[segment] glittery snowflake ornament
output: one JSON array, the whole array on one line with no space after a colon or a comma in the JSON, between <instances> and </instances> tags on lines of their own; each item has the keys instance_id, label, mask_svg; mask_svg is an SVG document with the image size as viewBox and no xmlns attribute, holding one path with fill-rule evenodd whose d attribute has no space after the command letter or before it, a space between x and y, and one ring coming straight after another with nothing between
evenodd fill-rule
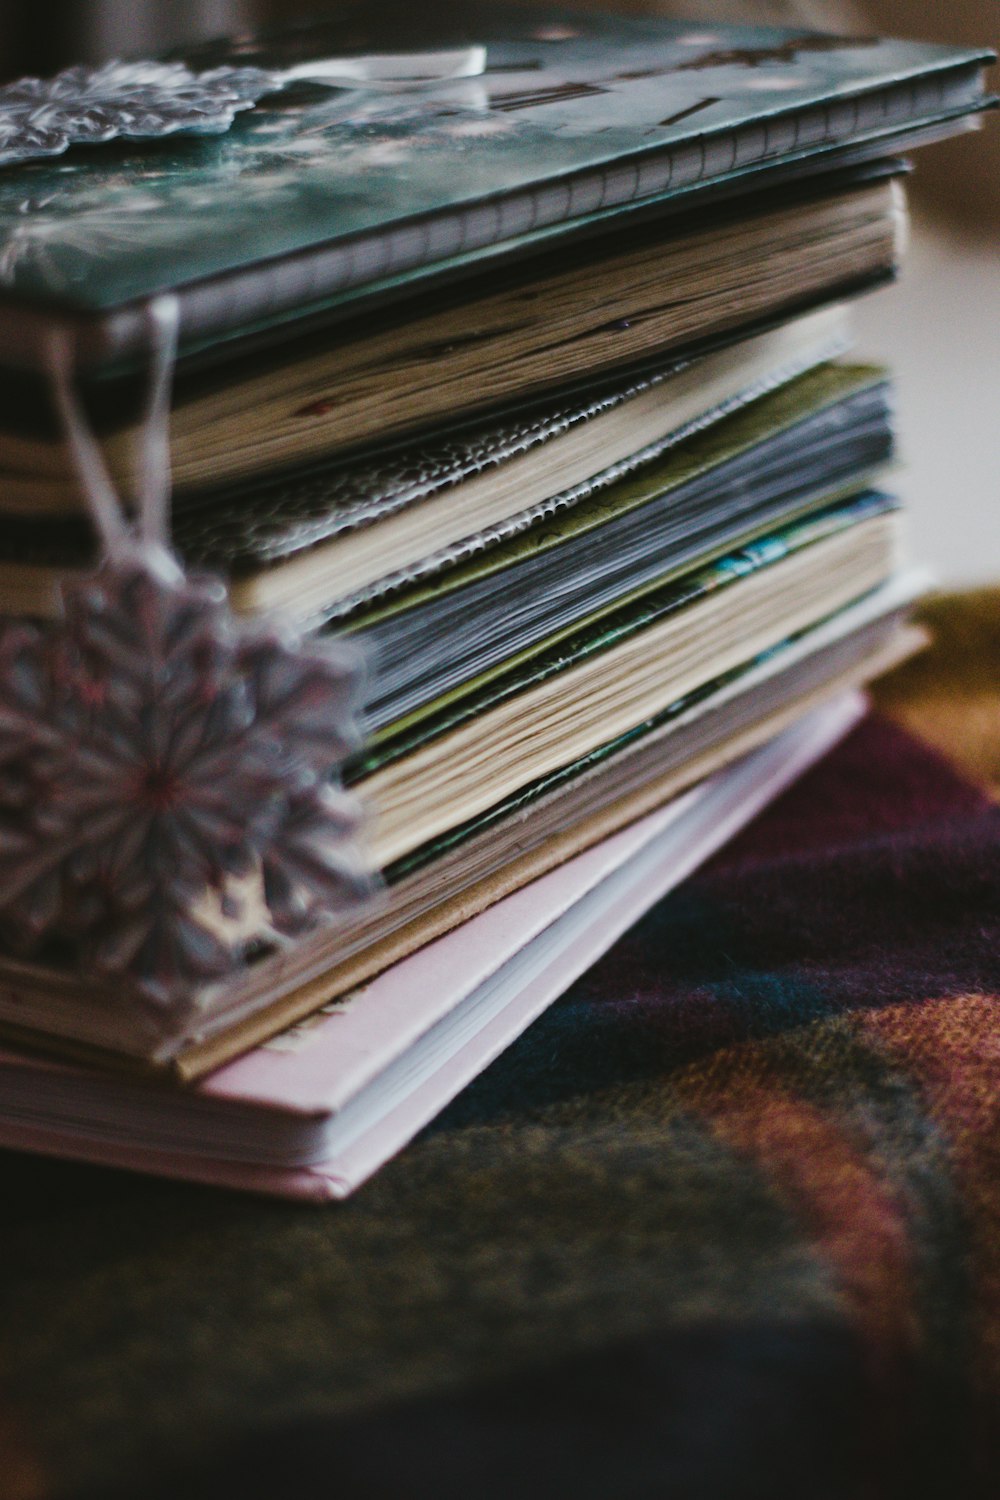
<instances>
[{"instance_id":1,"label":"glittery snowflake ornament","mask_svg":"<svg viewBox=\"0 0 1000 1500\"><path fill-rule=\"evenodd\" d=\"M27 78L0 88L0 166L63 154L71 145L95 145L120 137L131 140L156 139L177 134L201 135L225 133L238 113L296 82L306 81L336 88L371 88L390 91L483 73L486 49L475 46L449 51L316 60L281 71L250 67L223 66L197 74L181 63L111 61L98 69L75 65L50 79Z\"/></svg>"},{"instance_id":2,"label":"glittery snowflake ornament","mask_svg":"<svg viewBox=\"0 0 1000 1500\"><path fill-rule=\"evenodd\" d=\"M370 889L353 840L359 821L359 806L337 785L339 766L359 741L354 710L358 664L342 644L307 644L281 625L240 625L229 610L223 587L213 580L186 579L168 554L146 549L64 589L64 621L46 633L11 625L0 636L0 908L9 931L31 947L48 938L71 944L91 971L128 980L148 999L169 1005L199 983L224 975L239 963L250 937L292 936L342 911ZM268 914L263 931L238 920L250 904Z\"/></svg>"},{"instance_id":3,"label":"glittery snowflake ornament","mask_svg":"<svg viewBox=\"0 0 1000 1500\"><path fill-rule=\"evenodd\" d=\"M357 654L345 642L306 640L280 621L242 622L233 615L220 579L186 576L165 545L112 522L105 511L107 557L94 576L64 584L62 618L45 628L12 621L0 630L0 922L9 948L74 954L84 972L120 984L156 1007L185 1008L199 987L234 970L252 947L294 936L345 911L372 890L357 847L360 806L340 788L339 770L360 739L356 713L359 679ZM83 468L94 457L83 441Z\"/></svg>"}]
</instances>

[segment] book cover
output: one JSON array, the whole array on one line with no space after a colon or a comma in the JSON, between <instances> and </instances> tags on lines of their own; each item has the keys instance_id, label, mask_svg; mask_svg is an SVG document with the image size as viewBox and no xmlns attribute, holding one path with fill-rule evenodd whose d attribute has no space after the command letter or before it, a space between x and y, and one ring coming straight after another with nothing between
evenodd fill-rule
<instances>
[{"instance_id":1,"label":"book cover","mask_svg":"<svg viewBox=\"0 0 1000 1500\"><path fill-rule=\"evenodd\" d=\"M483 77L409 94L328 90L305 84L261 102L222 136L98 146L0 173L0 297L10 305L99 315L143 300L166 287L192 287L184 314L187 336L280 319L294 309L325 306L422 267L435 266L598 214L869 139L890 141L916 125L961 116L981 106L984 53L869 37L838 37L771 27L694 26L689 23L464 4L433 16L399 5L351 8L336 22L267 42L243 41L197 60L277 63L356 52L435 48L475 41L486 45L487 63ZM141 318L133 312L120 323L113 342L118 353L140 341ZM256 292L236 273L265 268Z\"/></svg>"}]
</instances>

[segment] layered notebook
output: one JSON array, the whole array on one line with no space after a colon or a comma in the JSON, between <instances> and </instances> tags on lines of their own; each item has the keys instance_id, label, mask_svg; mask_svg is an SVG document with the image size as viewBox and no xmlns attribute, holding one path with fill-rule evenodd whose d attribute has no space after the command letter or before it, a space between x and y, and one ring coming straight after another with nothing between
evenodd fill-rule
<instances>
[{"instance_id":1,"label":"layered notebook","mask_svg":"<svg viewBox=\"0 0 1000 1500\"><path fill-rule=\"evenodd\" d=\"M329 89L304 80L246 110L223 134L109 141L0 170L0 786L0 1121L0 1142L216 1182L320 1199L345 1194L402 1144L635 918L847 729L859 711L858 688L917 646L907 613L927 582L908 562L895 491L890 372L852 359L848 299L893 277L905 240L904 148L965 127L984 104L981 53L860 38L465 5L432 21L402 8L337 21L191 54L190 68L309 66L312 59L482 44L484 73L427 87ZM163 546L165 460L174 475L169 551Z\"/></svg>"}]
</instances>

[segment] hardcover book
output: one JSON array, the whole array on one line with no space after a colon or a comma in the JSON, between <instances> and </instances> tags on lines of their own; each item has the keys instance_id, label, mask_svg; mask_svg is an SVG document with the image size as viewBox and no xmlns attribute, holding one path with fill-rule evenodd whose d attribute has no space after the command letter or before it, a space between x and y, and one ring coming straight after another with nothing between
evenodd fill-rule
<instances>
[{"instance_id":1,"label":"hardcover book","mask_svg":"<svg viewBox=\"0 0 1000 1500\"><path fill-rule=\"evenodd\" d=\"M575 399L545 402L514 417L452 434L429 434L421 443L374 452L358 460L314 465L271 482L241 483L190 497L176 496L172 505L174 541L189 564L219 569L228 576L235 606L244 612L278 607L313 625L446 567L613 483L746 403L848 349L849 325L845 307L834 306L697 360L653 369L632 379L612 381ZM9 477L0 498L6 520L0 535L0 584L12 609L34 614L51 613L57 578L92 564L96 552L93 528L81 513L60 514L55 526L32 480L32 501L21 515L19 476Z\"/></svg>"},{"instance_id":2,"label":"hardcover book","mask_svg":"<svg viewBox=\"0 0 1000 1500\"><path fill-rule=\"evenodd\" d=\"M336 453L399 443L421 428L454 426L641 366L683 361L891 276L898 260L906 220L902 191L891 164L756 197L741 213L726 208L569 247L398 307L359 316L335 330L316 331L206 371L178 369L171 420L171 459L174 487L182 497L325 461ZM79 508L79 496L45 387L22 377L6 382L0 416L0 471L8 473L8 505L19 510ZM91 418L101 434L119 489L135 493L134 455L143 413L135 408L136 380L127 375L89 392Z\"/></svg>"},{"instance_id":3,"label":"hardcover book","mask_svg":"<svg viewBox=\"0 0 1000 1500\"><path fill-rule=\"evenodd\" d=\"M5 315L0 361L38 368L46 320L56 311L81 320L82 357L101 364L134 355L148 336L138 304L167 287L181 289L184 339L188 347L315 312L347 311L358 296L399 291L400 278L483 265L483 251L521 249L640 205L681 203L705 188L757 187L763 169L815 168L832 155L863 146L883 156L909 132L953 128L981 105L984 52L765 27L695 26L683 22L465 3L428 12L397 3L377 8L355 5L328 25L211 49L190 61L203 68L228 62L277 66L344 54L415 51L478 43L487 49L482 77L408 94L317 88L305 83L247 111L219 138L170 139L158 145L108 144L0 175L0 279Z\"/></svg>"}]
</instances>

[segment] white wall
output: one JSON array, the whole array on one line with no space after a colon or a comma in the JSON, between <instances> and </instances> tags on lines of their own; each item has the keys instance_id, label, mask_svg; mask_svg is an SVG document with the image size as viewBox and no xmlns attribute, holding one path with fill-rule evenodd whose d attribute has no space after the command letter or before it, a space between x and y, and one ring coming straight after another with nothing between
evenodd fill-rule
<instances>
[{"instance_id":1,"label":"white wall","mask_svg":"<svg viewBox=\"0 0 1000 1500\"><path fill-rule=\"evenodd\" d=\"M946 226L918 216L898 285L860 300L857 311L860 352L892 366L898 386L898 422L903 470L893 485L909 504L912 550L918 559L932 568L942 585L954 587L1000 581L1000 359L996 329L1000 326L1000 258L988 240L978 242L950 233Z\"/></svg>"}]
</instances>

